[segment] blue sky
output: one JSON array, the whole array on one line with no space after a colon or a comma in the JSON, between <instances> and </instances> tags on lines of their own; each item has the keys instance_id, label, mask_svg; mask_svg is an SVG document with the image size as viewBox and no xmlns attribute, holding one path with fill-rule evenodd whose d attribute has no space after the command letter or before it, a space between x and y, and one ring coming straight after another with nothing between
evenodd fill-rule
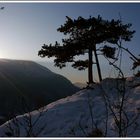
<instances>
[{"instance_id":1,"label":"blue sky","mask_svg":"<svg viewBox=\"0 0 140 140\"><path fill-rule=\"evenodd\" d=\"M111 18L118 19L120 12L122 19L124 23L132 23L133 25L132 29L136 30L134 37L131 42L123 44L124 46L129 48L135 54L140 54L140 46L139 48L140 40L140 27L139 29L140 23L140 3L135 4L131 3L122 3L118 4L114 3L84 3L1 3L0 5L5 7L5 9L0 11L0 58L21 59L37 61L52 61L47 58L43 59L37 56L38 51L44 43L52 43L56 41L61 41L63 36L61 33L57 32L57 28L65 22L66 16L70 16L72 18L76 18L80 16L87 18L91 15L96 17L100 14L103 18L108 19L113 19ZM87 75L85 72L79 72L69 67L61 71L57 68L51 67L51 69L66 76L74 82L85 82ZM107 64L104 60L100 60L103 67L103 74L106 75L106 71L109 75L109 71L107 65ZM124 70L129 73L127 70L129 66L129 61L128 63L127 58L123 63ZM71 74L72 73L74 78L72 78Z\"/></svg>"}]
</instances>

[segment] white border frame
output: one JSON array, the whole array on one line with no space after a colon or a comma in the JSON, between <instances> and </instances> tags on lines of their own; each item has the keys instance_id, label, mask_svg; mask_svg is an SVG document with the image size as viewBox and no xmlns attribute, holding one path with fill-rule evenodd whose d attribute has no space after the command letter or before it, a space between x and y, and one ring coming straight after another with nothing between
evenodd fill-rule
<instances>
[{"instance_id":1,"label":"white border frame","mask_svg":"<svg viewBox=\"0 0 140 140\"><path fill-rule=\"evenodd\" d=\"M119 0L115 1L111 0L105 1L107 0L98 0L92 1L94 0L83 1L85 0L82 1L78 0L80 1L74 0L72 0L68 1L70 0L65 1L65 0L60 1L58 0L59 1L55 0L54 1L52 0L53 1L49 0L50 1L44 0L38 1L32 0L34 1L28 0L30 1L26 0L20 0L22 1L18 0L16 0L12 1L14 0L8 1L10 0L4 0L6 1L1 0L0 3L140 3L140 0L133 0L135 1L128 0L130 1L124 0Z\"/></svg>"},{"instance_id":2,"label":"white border frame","mask_svg":"<svg viewBox=\"0 0 140 140\"><path fill-rule=\"evenodd\" d=\"M140 3L140 0L133 0L135 1L127 0L116 0L118 1L109 0L105 1L107 0L102 1L104 0L94 0L96 1L90 0L86 1L82 0L84 1L78 0L80 1L74 0L67 1L63 0L61 1L59 0L58 1L56 0L53 1L49 0L50 1L44 0L38 1L32 0L34 1L23 0L19 1L21 0L17 0L11 1L13 0L9 1L7 0L3 1L5 0L0 0L0 3L105 3L103 4L108 3ZM14 140L18 139L23 140L27 139L36 140L34 139L38 140L40 139L44 140L48 139L46 140L88 140L86 139L91 140L109 140L107 139L116 140L121 140L119 139L128 140L132 140L137 139L135 140L140 140L140 137L130 137L132 138L128 137L129 138L125 137L127 138L111 137L104 137L100 138L96 137L95 138L81 137L76 137L78 138L74 137L45 137L47 138L43 137L44 138L40 137L26 137L28 138L24 137L18 137L20 138L14 137L0 137L0 140L2 139L3 140L10 140L8 139Z\"/></svg>"}]
</instances>

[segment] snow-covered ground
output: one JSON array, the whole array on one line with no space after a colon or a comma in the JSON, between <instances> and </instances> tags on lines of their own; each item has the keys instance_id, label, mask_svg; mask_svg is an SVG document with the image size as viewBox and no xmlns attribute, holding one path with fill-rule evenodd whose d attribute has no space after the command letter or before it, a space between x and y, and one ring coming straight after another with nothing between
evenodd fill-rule
<instances>
[{"instance_id":1,"label":"snow-covered ground","mask_svg":"<svg viewBox=\"0 0 140 140\"><path fill-rule=\"evenodd\" d=\"M94 136L101 135L101 136L105 135L108 137L112 136L118 138L119 134L117 126L115 122L115 116L119 120L117 111L118 112L120 105L119 103L122 99L122 95L124 90L123 82L120 80L109 78L104 80L99 84L94 84L88 89L84 89L71 96L61 99L35 111L22 115L16 117L12 120L7 122L0 127L0 136L29 136L36 137L34 136L43 137L68 137L75 136L73 137L81 136L79 137L86 136ZM122 128L124 128L122 131L125 136L125 133L127 137L136 137L140 136L140 120L139 116L140 110L140 78L135 78L131 77L126 79L125 86L125 97L124 104L122 112L123 112Z\"/></svg>"}]
</instances>

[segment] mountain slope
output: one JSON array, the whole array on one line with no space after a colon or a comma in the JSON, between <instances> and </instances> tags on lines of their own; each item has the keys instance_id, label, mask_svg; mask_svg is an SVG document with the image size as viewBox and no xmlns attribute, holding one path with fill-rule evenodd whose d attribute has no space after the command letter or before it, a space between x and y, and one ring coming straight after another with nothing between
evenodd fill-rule
<instances>
[{"instance_id":1,"label":"mountain slope","mask_svg":"<svg viewBox=\"0 0 140 140\"><path fill-rule=\"evenodd\" d=\"M51 102L64 97L71 95L77 91L79 89L72 85L72 84L69 80L62 76L54 73L49 70L46 68L34 62L30 61L16 60L0 59L0 111L1 109L0 115L3 115L9 113L9 115L21 113L43 106Z\"/></svg>"},{"instance_id":2,"label":"mountain slope","mask_svg":"<svg viewBox=\"0 0 140 140\"><path fill-rule=\"evenodd\" d=\"M107 94L108 98L111 102L111 106L114 111L117 111L117 97L120 95L116 87L118 84L119 79L105 79L99 84L92 85L90 89L86 89L82 90L71 96L61 99L35 111L19 116L8 122L0 126L0 136L30 136L35 137L33 136L46 137L65 137L65 136L69 137L73 136L75 137L80 136L102 136L106 133L106 137L118 137L118 132L114 121L112 112L108 109L108 120L107 117L106 103L103 97L104 94ZM125 132L127 137L140 137L140 120L139 116L140 110L140 78L127 78L125 85L125 93L127 101L124 105L125 111L125 115L127 115L127 128ZM107 122L107 127L105 126Z\"/></svg>"}]
</instances>

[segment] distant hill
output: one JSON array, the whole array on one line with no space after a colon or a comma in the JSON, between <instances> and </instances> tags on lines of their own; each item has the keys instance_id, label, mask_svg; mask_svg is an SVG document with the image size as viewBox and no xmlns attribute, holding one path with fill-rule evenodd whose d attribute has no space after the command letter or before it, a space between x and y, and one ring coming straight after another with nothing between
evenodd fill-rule
<instances>
[{"instance_id":1,"label":"distant hill","mask_svg":"<svg viewBox=\"0 0 140 140\"><path fill-rule=\"evenodd\" d=\"M81 89L87 86L87 84L85 83L75 82L77 83L74 83L75 86Z\"/></svg>"},{"instance_id":2,"label":"distant hill","mask_svg":"<svg viewBox=\"0 0 140 140\"><path fill-rule=\"evenodd\" d=\"M43 106L56 100L73 94L74 93L79 90L79 89L72 84L69 80L62 76L54 73L45 67L42 66L34 62L30 61L16 60L0 59L0 111L0 116L6 115L9 114L19 114Z\"/></svg>"}]
</instances>

